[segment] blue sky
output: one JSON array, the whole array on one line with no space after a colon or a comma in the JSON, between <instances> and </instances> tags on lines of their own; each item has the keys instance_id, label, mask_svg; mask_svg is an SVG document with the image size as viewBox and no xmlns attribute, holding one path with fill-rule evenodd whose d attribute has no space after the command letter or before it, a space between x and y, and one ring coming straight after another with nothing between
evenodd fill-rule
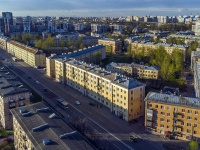
<instances>
[{"instance_id":1,"label":"blue sky","mask_svg":"<svg viewBox=\"0 0 200 150\"><path fill-rule=\"evenodd\" d=\"M196 15L196 14L200 13L200 0L0 0L0 12L8 11L13 12L13 16L24 16L28 15L33 16L79 16L104 16L108 17L111 16L115 17L135 15L167 15L171 16L176 15L187 15L192 14Z\"/></svg>"}]
</instances>

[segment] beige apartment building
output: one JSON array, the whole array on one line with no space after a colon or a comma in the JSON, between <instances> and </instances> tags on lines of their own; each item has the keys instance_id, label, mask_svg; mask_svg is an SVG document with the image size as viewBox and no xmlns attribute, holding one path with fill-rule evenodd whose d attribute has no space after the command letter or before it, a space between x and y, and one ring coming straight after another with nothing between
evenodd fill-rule
<instances>
[{"instance_id":1,"label":"beige apartment building","mask_svg":"<svg viewBox=\"0 0 200 150\"><path fill-rule=\"evenodd\" d=\"M200 127L199 129L200 123L200 116L199 118L200 112L200 101L198 98L194 98L178 96L159 93L149 92L145 99L145 124L146 130L155 133L160 134L164 136L170 135L175 137L176 138L186 140L196 139L200 138Z\"/></svg>"},{"instance_id":2,"label":"beige apartment building","mask_svg":"<svg viewBox=\"0 0 200 150\"><path fill-rule=\"evenodd\" d=\"M163 43L147 42L143 41L140 42L136 41L132 43L132 51L136 52L135 53L139 52L139 49L144 48L145 52L144 50L144 53L148 53L149 50L152 50L157 48L161 46L165 48L166 52L171 55L174 50L180 50L183 54L184 61L187 55L188 46L182 45L174 45L176 44L172 45Z\"/></svg>"},{"instance_id":3,"label":"beige apartment building","mask_svg":"<svg viewBox=\"0 0 200 150\"><path fill-rule=\"evenodd\" d=\"M104 39L99 39L98 42L98 44L101 44L105 46L109 46L111 48L112 52L112 53L116 54L114 53L121 53L122 49L122 41L118 40L110 39L106 38L102 38Z\"/></svg>"},{"instance_id":4,"label":"beige apartment building","mask_svg":"<svg viewBox=\"0 0 200 150\"><path fill-rule=\"evenodd\" d=\"M26 63L33 67L39 66L41 67L45 67L46 65L46 57L45 53L44 53L41 51L37 49L35 49L31 47L29 47L20 43L19 43L11 40L7 42L7 52L11 54L15 57L22 60Z\"/></svg>"},{"instance_id":5,"label":"beige apartment building","mask_svg":"<svg viewBox=\"0 0 200 150\"><path fill-rule=\"evenodd\" d=\"M57 81L62 82L62 83L70 86L79 91L84 95L88 96L93 99L101 103L110 109L114 114L127 121L129 121L144 115L144 106L145 88L145 84L139 82L131 78L126 78L121 76L117 74L114 74L99 67L94 65L72 59L57 59L55 69L56 67L55 76Z\"/></svg>"},{"instance_id":6,"label":"beige apartment building","mask_svg":"<svg viewBox=\"0 0 200 150\"><path fill-rule=\"evenodd\" d=\"M106 69L114 73L116 72L117 73L123 75L129 76L133 76L134 78L143 79L158 79L159 75L159 71L158 67L152 66L148 66L142 65L135 63L128 64L126 63L117 63L113 62L111 63L107 65L106 64Z\"/></svg>"},{"instance_id":7,"label":"beige apartment building","mask_svg":"<svg viewBox=\"0 0 200 150\"><path fill-rule=\"evenodd\" d=\"M89 60L87 61L93 62L95 56L98 52L100 54L99 57L100 57L99 60L105 59L106 57L106 51L105 46L101 45L97 45L83 49L77 50L79 51L69 52L68 54L60 55L53 55L49 57L46 58L46 74L51 77L55 78L56 75L59 75L55 73L56 67L55 68L57 62L56 59L62 59L73 58L77 60L84 61Z\"/></svg>"},{"instance_id":8,"label":"beige apartment building","mask_svg":"<svg viewBox=\"0 0 200 150\"><path fill-rule=\"evenodd\" d=\"M8 70L3 67L1 67L0 72L0 121L2 126L6 129L11 129L12 127L12 115L10 114L10 110L14 108L19 107L30 104L30 93L28 89L20 82L13 76L10 74Z\"/></svg>"},{"instance_id":9,"label":"beige apartment building","mask_svg":"<svg viewBox=\"0 0 200 150\"><path fill-rule=\"evenodd\" d=\"M9 38L5 36L0 36L0 48L2 48L4 50L8 49L7 48L7 40L8 42Z\"/></svg>"},{"instance_id":10,"label":"beige apartment building","mask_svg":"<svg viewBox=\"0 0 200 150\"><path fill-rule=\"evenodd\" d=\"M81 134L76 131L75 131L70 127L52 110L46 105L44 103L40 102L38 103L26 106L19 108L12 109L11 112L13 116L14 143L15 149L18 150L81 150L93 150L95 149Z\"/></svg>"}]
</instances>

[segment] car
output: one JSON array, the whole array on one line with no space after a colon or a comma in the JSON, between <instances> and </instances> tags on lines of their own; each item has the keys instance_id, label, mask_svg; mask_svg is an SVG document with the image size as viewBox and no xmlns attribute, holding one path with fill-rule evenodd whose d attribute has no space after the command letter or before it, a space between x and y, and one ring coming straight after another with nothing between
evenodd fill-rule
<instances>
[{"instance_id":1,"label":"car","mask_svg":"<svg viewBox=\"0 0 200 150\"><path fill-rule=\"evenodd\" d=\"M75 101L76 106L77 105L80 105L80 102L79 101Z\"/></svg>"},{"instance_id":2,"label":"car","mask_svg":"<svg viewBox=\"0 0 200 150\"><path fill-rule=\"evenodd\" d=\"M39 81L36 81L36 84L39 84Z\"/></svg>"},{"instance_id":3,"label":"car","mask_svg":"<svg viewBox=\"0 0 200 150\"><path fill-rule=\"evenodd\" d=\"M90 100L89 105L94 106L95 106L95 104L92 100L91 102Z\"/></svg>"},{"instance_id":4,"label":"car","mask_svg":"<svg viewBox=\"0 0 200 150\"><path fill-rule=\"evenodd\" d=\"M11 142L13 140L10 138L4 138L3 141Z\"/></svg>"}]
</instances>

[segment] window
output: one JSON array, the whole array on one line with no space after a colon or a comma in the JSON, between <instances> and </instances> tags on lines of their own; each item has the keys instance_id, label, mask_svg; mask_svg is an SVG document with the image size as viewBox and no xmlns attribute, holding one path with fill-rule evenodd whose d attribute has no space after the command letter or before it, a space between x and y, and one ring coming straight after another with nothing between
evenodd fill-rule
<instances>
[{"instance_id":1,"label":"window","mask_svg":"<svg viewBox=\"0 0 200 150\"><path fill-rule=\"evenodd\" d=\"M160 121L163 122L164 120L164 118L160 118Z\"/></svg>"},{"instance_id":2,"label":"window","mask_svg":"<svg viewBox=\"0 0 200 150\"><path fill-rule=\"evenodd\" d=\"M195 129L197 126L197 124L194 124Z\"/></svg>"},{"instance_id":3,"label":"window","mask_svg":"<svg viewBox=\"0 0 200 150\"><path fill-rule=\"evenodd\" d=\"M161 112L161 115L165 115L165 112Z\"/></svg>"},{"instance_id":4,"label":"window","mask_svg":"<svg viewBox=\"0 0 200 150\"><path fill-rule=\"evenodd\" d=\"M167 110L170 110L170 107L168 105Z\"/></svg>"},{"instance_id":5,"label":"window","mask_svg":"<svg viewBox=\"0 0 200 150\"><path fill-rule=\"evenodd\" d=\"M169 128L169 126L166 127Z\"/></svg>"},{"instance_id":6,"label":"window","mask_svg":"<svg viewBox=\"0 0 200 150\"><path fill-rule=\"evenodd\" d=\"M158 108L158 105L155 105L155 108Z\"/></svg>"},{"instance_id":7,"label":"window","mask_svg":"<svg viewBox=\"0 0 200 150\"><path fill-rule=\"evenodd\" d=\"M188 115L187 119L190 120L193 118L189 116Z\"/></svg>"},{"instance_id":8,"label":"window","mask_svg":"<svg viewBox=\"0 0 200 150\"><path fill-rule=\"evenodd\" d=\"M188 113L192 113L192 110L188 110Z\"/></svg>"},{"instance_id":9,"label":"window","mask_svg":"<svg viewBox=\"0 0 200 150\"><path fill-rule=\"evenodd\" d=\"M198 115L198 111L195 111L195 115Z\"/></svg>"},{"instance_id":10,"label":"window","mask_svg":"<svg viewBox=\"0 0 200 150\"><path fill-rule=\"evenodd\" d=\"M133 97L131 97L131 100L133 100Z\"/></svg>"},{"instance_id":11,"label":"window","mask_svg":"<svg viewBox=\"0 0 200 150\"><path fill-rule=\"evenodd\" d=\"M169 118L168 120L167 118L167 122L170 122Z\"/></svg>"},{"instance_id":12,"label":"window","mask_svg":"<svg viewBox=\"0 0 200 150\"><path fill-rule=\"evenodd\" d=\"M187 133L190 133L192 131L188 129L187 128Z\"/></svg>"},{"instance_id":13,"label":"window","mask_svg":"<svg viewBox=\"0 0 200 150\"><path fill-rule=\"evenodd\" d=\"M131 94L133 94L133 91L131 91Z\"/></svg>"},{"instance_id":14,"label":"window","mask_svg":"<svg viewBox=\"0 0 200 150\"><path fill-rule=\"evenodd\" d=\"M170 113L167 113L167 116L170 116Z\"/></svg>"},{"instance_id":15,"label":"window","mask_svg":"<svg viewBox=\"0 0 200 150\"><path fill-rule=\"evenodd\" d=\"M166 106L161 106L161 110L162 108L164 111L165 107Z\"/></svg>"},{"instance_id":16,"label":"window","mask_svg":"<svg viewBox=\"0 0 200 150\"><path fill-rule=\"evenodd\" d=\"M191 126L191 123L187 123L187 126Z\"/></svg>"},{"instance_id":17,"label":"window","mask_svg":"<svg viewBox=\"0 0 200 150\"><path fill-rule=\"evenodd\" d=\"M165 126L161 124L160 127L163 128Z\"/></svg>"},{"instance_id":18,"label":"window","mask_svg":"<svg viewBox=\"0 0 200 150\"><path fill-rule=\"evenodd\" d=\"M194 134L197 134L197 131L194 131Z\"/></svg>"},{"instance_id":19,"label":"window","mask_svg":"<svg viewBox=\"0 0 200 150\"><path fill-rule=\"evenodd\" d=\"M184 125L184 122L181 122L181 125Z\"/></svg>"},{"instance_id":20,"label":"window","mask_svg":"<svg viewBox=\"0 0 200 150\"><path fill-rule=\"evenodd\" d=\"M185 111L185 109L182 109L183 114Z\"/></svg>"},{"instance_id":21,"label":"window","mask_svg":"<svg viewBox=\"0 0 200 150\"><path fill-rule=\"evenodd\" d=\"M199 119L195 117L195 119L193 120L197 121Z\"/></svg>"}]
</instances>

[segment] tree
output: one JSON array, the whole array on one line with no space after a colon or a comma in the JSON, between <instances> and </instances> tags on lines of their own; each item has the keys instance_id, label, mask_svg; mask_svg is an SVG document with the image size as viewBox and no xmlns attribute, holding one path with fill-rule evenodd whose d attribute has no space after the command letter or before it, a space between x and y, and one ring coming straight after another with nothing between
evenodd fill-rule
<instances>
[{"instance_id":1,"label":"tree","mask_svg":"<svg viewBox=\"0 0 200 150\"><path fill-rule=\"evenodd\" d=\"M110 55L111 56L113 52L112 51L112 46L108 45L106 45L106 54Z\"/></svg>"},{"instance_id":2,"label":"tree","mask_svg":"<svg viewBox=\"0 0 200 150\"><path fill-rule=\"evenodd\" d=\"M192 140L191 142L190 140L189 146L189 150L198 150L198 142L194 140Z\"/></svg>"},{"instance_id":3,"label":"tree","mask_svg":"<svg viewBox=\"0 0 200 150\"><path fill-rule=\"evenodd\" d=\"M93 58L94 63L97 63L95 64L100 63L101 59L101 52L95 52Z\"/></svg>"},{"instance_id":4,"label":"tree","mask_svg":"<svg viewBox=\"0 0 200 150\"><path fill-rule=\"evenodd\" d=\"M39 40L35 42L35 47L41 49L42 48L42 44L43 44L42 40Z\"/></svg>"}]
</instances>

